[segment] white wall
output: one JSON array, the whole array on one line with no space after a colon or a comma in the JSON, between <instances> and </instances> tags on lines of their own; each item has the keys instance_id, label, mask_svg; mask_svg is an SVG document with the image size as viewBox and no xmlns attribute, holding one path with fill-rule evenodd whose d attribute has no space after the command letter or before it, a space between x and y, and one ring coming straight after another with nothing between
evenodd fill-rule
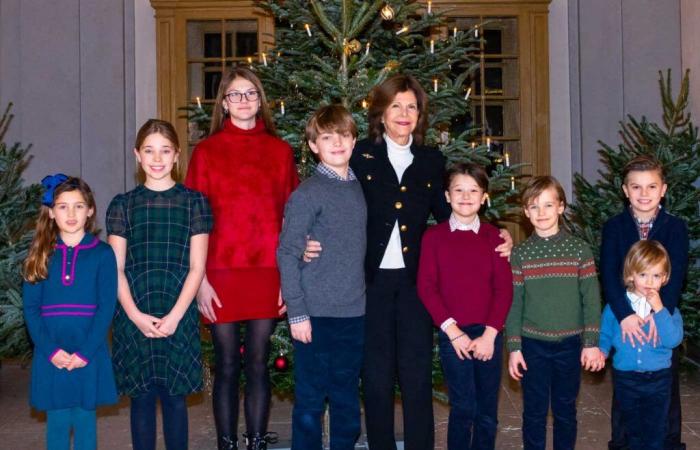
<instances>
[{"instance_id":1,"label":"white wall","mask_svg":"<svg viewBox=\"0 0 700 450\"><path fill-rule=\"evenodd\" d=\"M700 41L700 2L692 0L553 0L550 6L550 89L552 173L561 179L568 191L572 174L578 172L590 179L595 179L600 166L598 152L600 140L612 146L619 143L619 121L625 120L629 114L639 118L643 115L654 121L660 120L661 107L657 81L659 70L672 69L676 90L681 76L681 65L700 68L700 56L692 45ZM696 96L695 111L700 107L699 81ZM683 46L683 64L681 55Z\"/></svg>"},{"instance_id":2,"label":"white wall","mask_svg":"<svg viewBox=\"0 0 700 450\"><path fill-rule=\"evenodd\" d=\"M32 144L33 159L26 172L27 182L37 182L48 173L62 172L83 177L95 190L99 217L103 220L106 205L115 194L124 190L128 176L125 161L128 141L133 140L134 128L133 81L133 1L127 0L1 0L0 5L0 106L13 101L15 118L6 140Z\"/></svg>"},{"instance_id":3,"label":"white wall","mask_svg":"<svg viewBox=\"0 0 700 450\"><path fill-rule=\"evenodd\" d=\"M568 10L569 6L567 0L552 0L549 11L549 54L550 68L549 72L550 88L550 138L551 174L558 179L565 189L567 198L572 199L572 157L571 144L572 138L570 102L571 104L570 85L569 43Z\"/></svg>"},{"instance_id":4,"label":"white wall","mask_svg":"<svg viewBox=\"0 0 700 450\"><path fill-rule=\"evenodd\" d=\"M155 13L148 0L134 0L135 46L135 119L138 128L147 120L157 117L157 79L156 66L157 54L156 50Z\"/></svg>"}]
</instances>

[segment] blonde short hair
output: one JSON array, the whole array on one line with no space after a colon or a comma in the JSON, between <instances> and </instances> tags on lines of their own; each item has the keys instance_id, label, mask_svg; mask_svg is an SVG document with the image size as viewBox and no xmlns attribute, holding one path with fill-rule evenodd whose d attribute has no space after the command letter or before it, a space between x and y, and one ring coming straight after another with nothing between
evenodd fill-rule
<instances>
[{"instance_id":1,"label":"blonde short hair","mask_svg":"<svg viewBox=\"0 0 700 450\"><path fill-rule=\"evenodd\" d=\"M670 259L667 251L660 242L653 240L640 240L633 245L628 252L625 258L623 272L623 281L629 289L631 286L631 280L634 275L649 269L651 267L661 264L666 276L666 278L663 284L665 285L670 277L671 269Z\"/></svg>"},{"instance_id":2,"label":"blonde short hair","mask_svg":"<svg viewBox=\"0 0 700 450\"><path fill-rule=\"evenodd\" d=\"M521 201L522 207L527 208L530 202L540 195L546 190L551 188L555 191L559 200L566 206L566 198L564 190L562 186L557 179L551 176L535 176L530 179L523 191L521 195Z\"/></svg>"}]
</instances>

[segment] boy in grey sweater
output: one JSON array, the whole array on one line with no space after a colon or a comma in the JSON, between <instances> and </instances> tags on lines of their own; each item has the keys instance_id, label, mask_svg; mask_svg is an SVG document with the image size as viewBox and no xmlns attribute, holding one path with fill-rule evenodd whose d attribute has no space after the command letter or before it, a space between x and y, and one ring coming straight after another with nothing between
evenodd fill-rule
<instances>
[{"instance_id":1,"label":"boy in grey sweater","mask_svg":"<svg viewBox=\"0 0 700 450\"><path fill-rule=\"evenodd\" d=\"M306 138L312 151L320 159L315 174L303 182L288 199L277 255L282 287L282 295L286 303L295 354L294 374L295 380L295 400L292 422L292 450L321 449L321 421L327 398L330 405L331 417L330 437L331 448L352 450L360 431L360 416L358 384L363 352L365 299L364 266L367 212L361 185L350 168L349 162L358 132L351 115L342 105L331 105L320 108L312 117L306 127ZM304 264L303 257L308 237L324 243L322 255Z\"/></svg>"}]
</instances>

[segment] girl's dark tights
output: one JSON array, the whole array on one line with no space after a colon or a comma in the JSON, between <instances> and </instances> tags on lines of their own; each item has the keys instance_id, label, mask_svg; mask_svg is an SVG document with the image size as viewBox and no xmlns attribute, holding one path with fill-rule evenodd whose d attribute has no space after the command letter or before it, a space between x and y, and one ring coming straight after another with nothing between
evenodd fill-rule
<instances>
[{"instance_id":1,"label":"girl's dark tights","mask_svg":"<svg viewBox=\"0 0 700 450\"><path fill-rule=\"evenodd\" d=\"M188 446L188 417L185 395L170 396L167 388L162 386L152 386L148 392L138 397L131 397L131 407L130 418L133 450L156 450L156 400L160 398L163 420L163 432L166 450L186 450Z\"/></svg>"},{"instance_id":2,"label":"girl's dark tights","mask_svg":"<svg viewBox=\"0 0 700 450\"><path fill-rule=\"evenodd\" d=\"M266 433L270 404L270 383L267 365L270 348L270 337L276 325L276 319L260 319L245 321L244 353L240 352L241 338L241 322L216 324L210 325L215 353L215 363L213 393L213 409L217 434L220 438L224 436L233 438L237 435L239 408L239 384L242 358L246 382L244 404L246 428L249 435Z\"/></svg>"}]
</instances>

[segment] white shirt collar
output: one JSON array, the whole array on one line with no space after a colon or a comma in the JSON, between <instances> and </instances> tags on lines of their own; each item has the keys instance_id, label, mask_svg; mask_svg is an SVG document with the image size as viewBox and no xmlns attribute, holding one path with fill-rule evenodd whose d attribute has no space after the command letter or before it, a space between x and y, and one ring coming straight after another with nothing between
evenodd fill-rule
<instances>
[{"instance_id":1,"label":"white shirt collar","mask_svg":"<svg viewBox=\"0 0 700 450\"><path fill-rule=\"evenodd\" d=\"M449 223L450 231L453 232L456 230L465 231L472 231L476 234L478 234L480 227L480 220L478 214L472 222L468 224L464 224L457 219L453 212L449 219Z\"/></svg>"},{"instance_id":2,"label":"white shirt collar","mask_svg":"<svg viewBox=\"0 0 700 450\"><path fill-rule=\"evenodd\" d=\"M630 304L635 313L642 318L646 318L651 312L651 307L647 301L645 297L637 295L636 293L627 290L627 296L630 302Z\"/></svg>"},{"instance_id":3,"label":"white shirt collar","mask_svg":"<svg viewBox=\"0 0 700 450\"><path fill-rule=\"evenodd\" d=\"M403 145L398 144L393 140L385 133L383 133L383 137L386 141L388 150L406 151L411 149L410 148L412 144L414 138L410 134L407 144Z\"/></svg>"}]
</instances>

